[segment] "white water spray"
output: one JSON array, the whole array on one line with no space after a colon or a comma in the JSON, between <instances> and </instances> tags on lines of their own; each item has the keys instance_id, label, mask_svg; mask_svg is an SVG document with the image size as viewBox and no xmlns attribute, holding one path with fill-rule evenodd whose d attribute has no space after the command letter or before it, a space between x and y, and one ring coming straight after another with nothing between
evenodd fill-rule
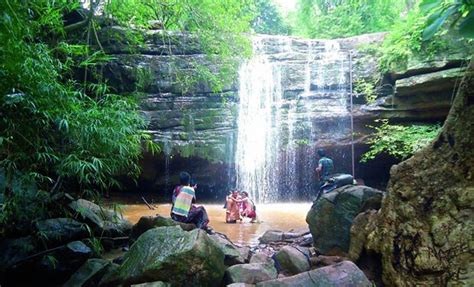
<instances>
[{"instance_id":1,"label":"white water spray","mask_svg":"<svg viewBox=\"0 0 474 287\"><path fill-rule=\"evenodd\" d=\"M293 49L291 39L283 43L281 51L276 51L273 46L267 49L263 38L255 38L254 43L254 57L242 65L239 72L239 99L238 133L235 159L237 188L248 192L256 202L271 202L284 198L288 200L301 195L302 189L307 193L312 191L314 180L314 169L318 163L314 153L314 141L321 140L321 128L313 120L323 121L333 116L343 116L348 114L347 99L347 53L341 51L337 41L306 41L307 49L305 54L298 53L298 47ZM341 122L324 124L333 128L335 134L347 132ZM292 61L280 61L278 52L284 57L292 57ZM290 73L301 73L296 76Z\"/></svg>"}]
</instances>

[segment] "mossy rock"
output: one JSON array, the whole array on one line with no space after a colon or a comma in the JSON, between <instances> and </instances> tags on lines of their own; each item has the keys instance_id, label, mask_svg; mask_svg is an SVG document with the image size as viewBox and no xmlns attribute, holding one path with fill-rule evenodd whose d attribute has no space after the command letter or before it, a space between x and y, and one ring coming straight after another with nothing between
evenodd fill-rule
<instances>
[{"instance_id":1,"label":"mossy rock","mask_svg":"<svg viewBox=\"0 0 474 287\"><path fill-rule=\"evenodd\" d=\"M170 227L160 227L149 230L140 236L124 257L124 262L115 273L108 274L100 284L104 286L116 286L121 284L125 286L147 282L160 281L176 286L220 286L225 270L223 253L219 247L203 230L197 229L187 232L176 226Z\"/></svg>"},{"instance_id":2,"label":"mossy rock","mask_svg":"<svg viewBox=\"0 0 474 287\"><path fill-rule=\"evenodd\" d=\"M325 255L345 255L349 252L350 238L350 231L354 218L360 213L372 209L379 209L384 192L365 186L345 186L336 189L333 191L323 195L319 200L315 201L307 215L306 219L313 238L314 247L320 252Z\"/></svg>"}]
</instances>

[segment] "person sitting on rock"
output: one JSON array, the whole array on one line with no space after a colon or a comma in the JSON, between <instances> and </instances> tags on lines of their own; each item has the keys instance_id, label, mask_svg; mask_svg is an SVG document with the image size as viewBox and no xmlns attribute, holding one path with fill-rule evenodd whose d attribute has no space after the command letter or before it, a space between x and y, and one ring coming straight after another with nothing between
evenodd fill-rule
<instances>
[{"instance_id":1,"label":"person sitting on rock","mask_svg":"<svg viewBox=\"0 0 474 287\"><path fill-rule=\"evenodd\" d=\"M241 220L240 213L240 201L239 194L238 190L233 190L231 194L226 197L226 223L235 223L238 221L236 220Z\"/></svg>"},{"instance_id":2,"label":"person sitting on rock","mask_svg":"<svg viewBox=\"0 0 474 287\"><path fill-rule=\"evenodd\" d=\"M208 230L208 226L209 221L208 217L207 212L203 206L196 206L193 204L196 200L195 192L194 188L190 186L191 177L189 173L185 172L180 172L180 185L175 188L173 192L172 201L171 218L176 221L186 223L193 223L199 228L206 230Z\"/></svg>"}]
</instances>

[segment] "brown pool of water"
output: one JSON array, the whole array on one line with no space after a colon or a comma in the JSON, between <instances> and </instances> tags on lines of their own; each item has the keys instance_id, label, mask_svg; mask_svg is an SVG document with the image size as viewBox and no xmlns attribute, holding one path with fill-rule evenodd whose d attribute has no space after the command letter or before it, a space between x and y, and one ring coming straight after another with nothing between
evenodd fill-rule
<instances>
[{"instance_id":1,"label":"brown pool of water","mask_svg":"<svg viewBox=\"0 0 474 287\"><path fill-rule=\"evenodd\" d=\"M243 245L254 245L258 244L258 238L267 230L273 229L285 231L307 229L307 225L305 221L305 217L311 206L311 203L277 203L273 204L263 204L257 205L257 213L260 223L249 223L250 219L245 219L241 222L230 224L225 223L225 210L221 204L203 204L207 211L210 219L210 226L217 231L225 234L235 243ZM152 211L144 204L124 204L122 207L124 217L133 223L137 223L141 216L153 216L158 214L162 216L169 217L171 204L162 204L154 205L158 208Z\"/></svg>"}]
</instances>

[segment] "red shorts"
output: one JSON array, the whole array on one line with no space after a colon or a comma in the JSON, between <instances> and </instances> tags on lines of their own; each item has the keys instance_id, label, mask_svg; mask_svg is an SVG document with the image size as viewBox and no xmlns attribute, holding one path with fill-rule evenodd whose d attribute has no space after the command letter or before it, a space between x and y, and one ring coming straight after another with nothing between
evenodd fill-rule
<instances>
[{"instance_id":1,"label":"red shorts","mask_svg":"<svg viewBox=\"0 0 474 287\"><path fill-rule=\"evenodd\" d=\"M256 218L256 212L252 210L253 211L250 211L247 215L247 217L252 218Z\"/></svg>"}]
</instances>

